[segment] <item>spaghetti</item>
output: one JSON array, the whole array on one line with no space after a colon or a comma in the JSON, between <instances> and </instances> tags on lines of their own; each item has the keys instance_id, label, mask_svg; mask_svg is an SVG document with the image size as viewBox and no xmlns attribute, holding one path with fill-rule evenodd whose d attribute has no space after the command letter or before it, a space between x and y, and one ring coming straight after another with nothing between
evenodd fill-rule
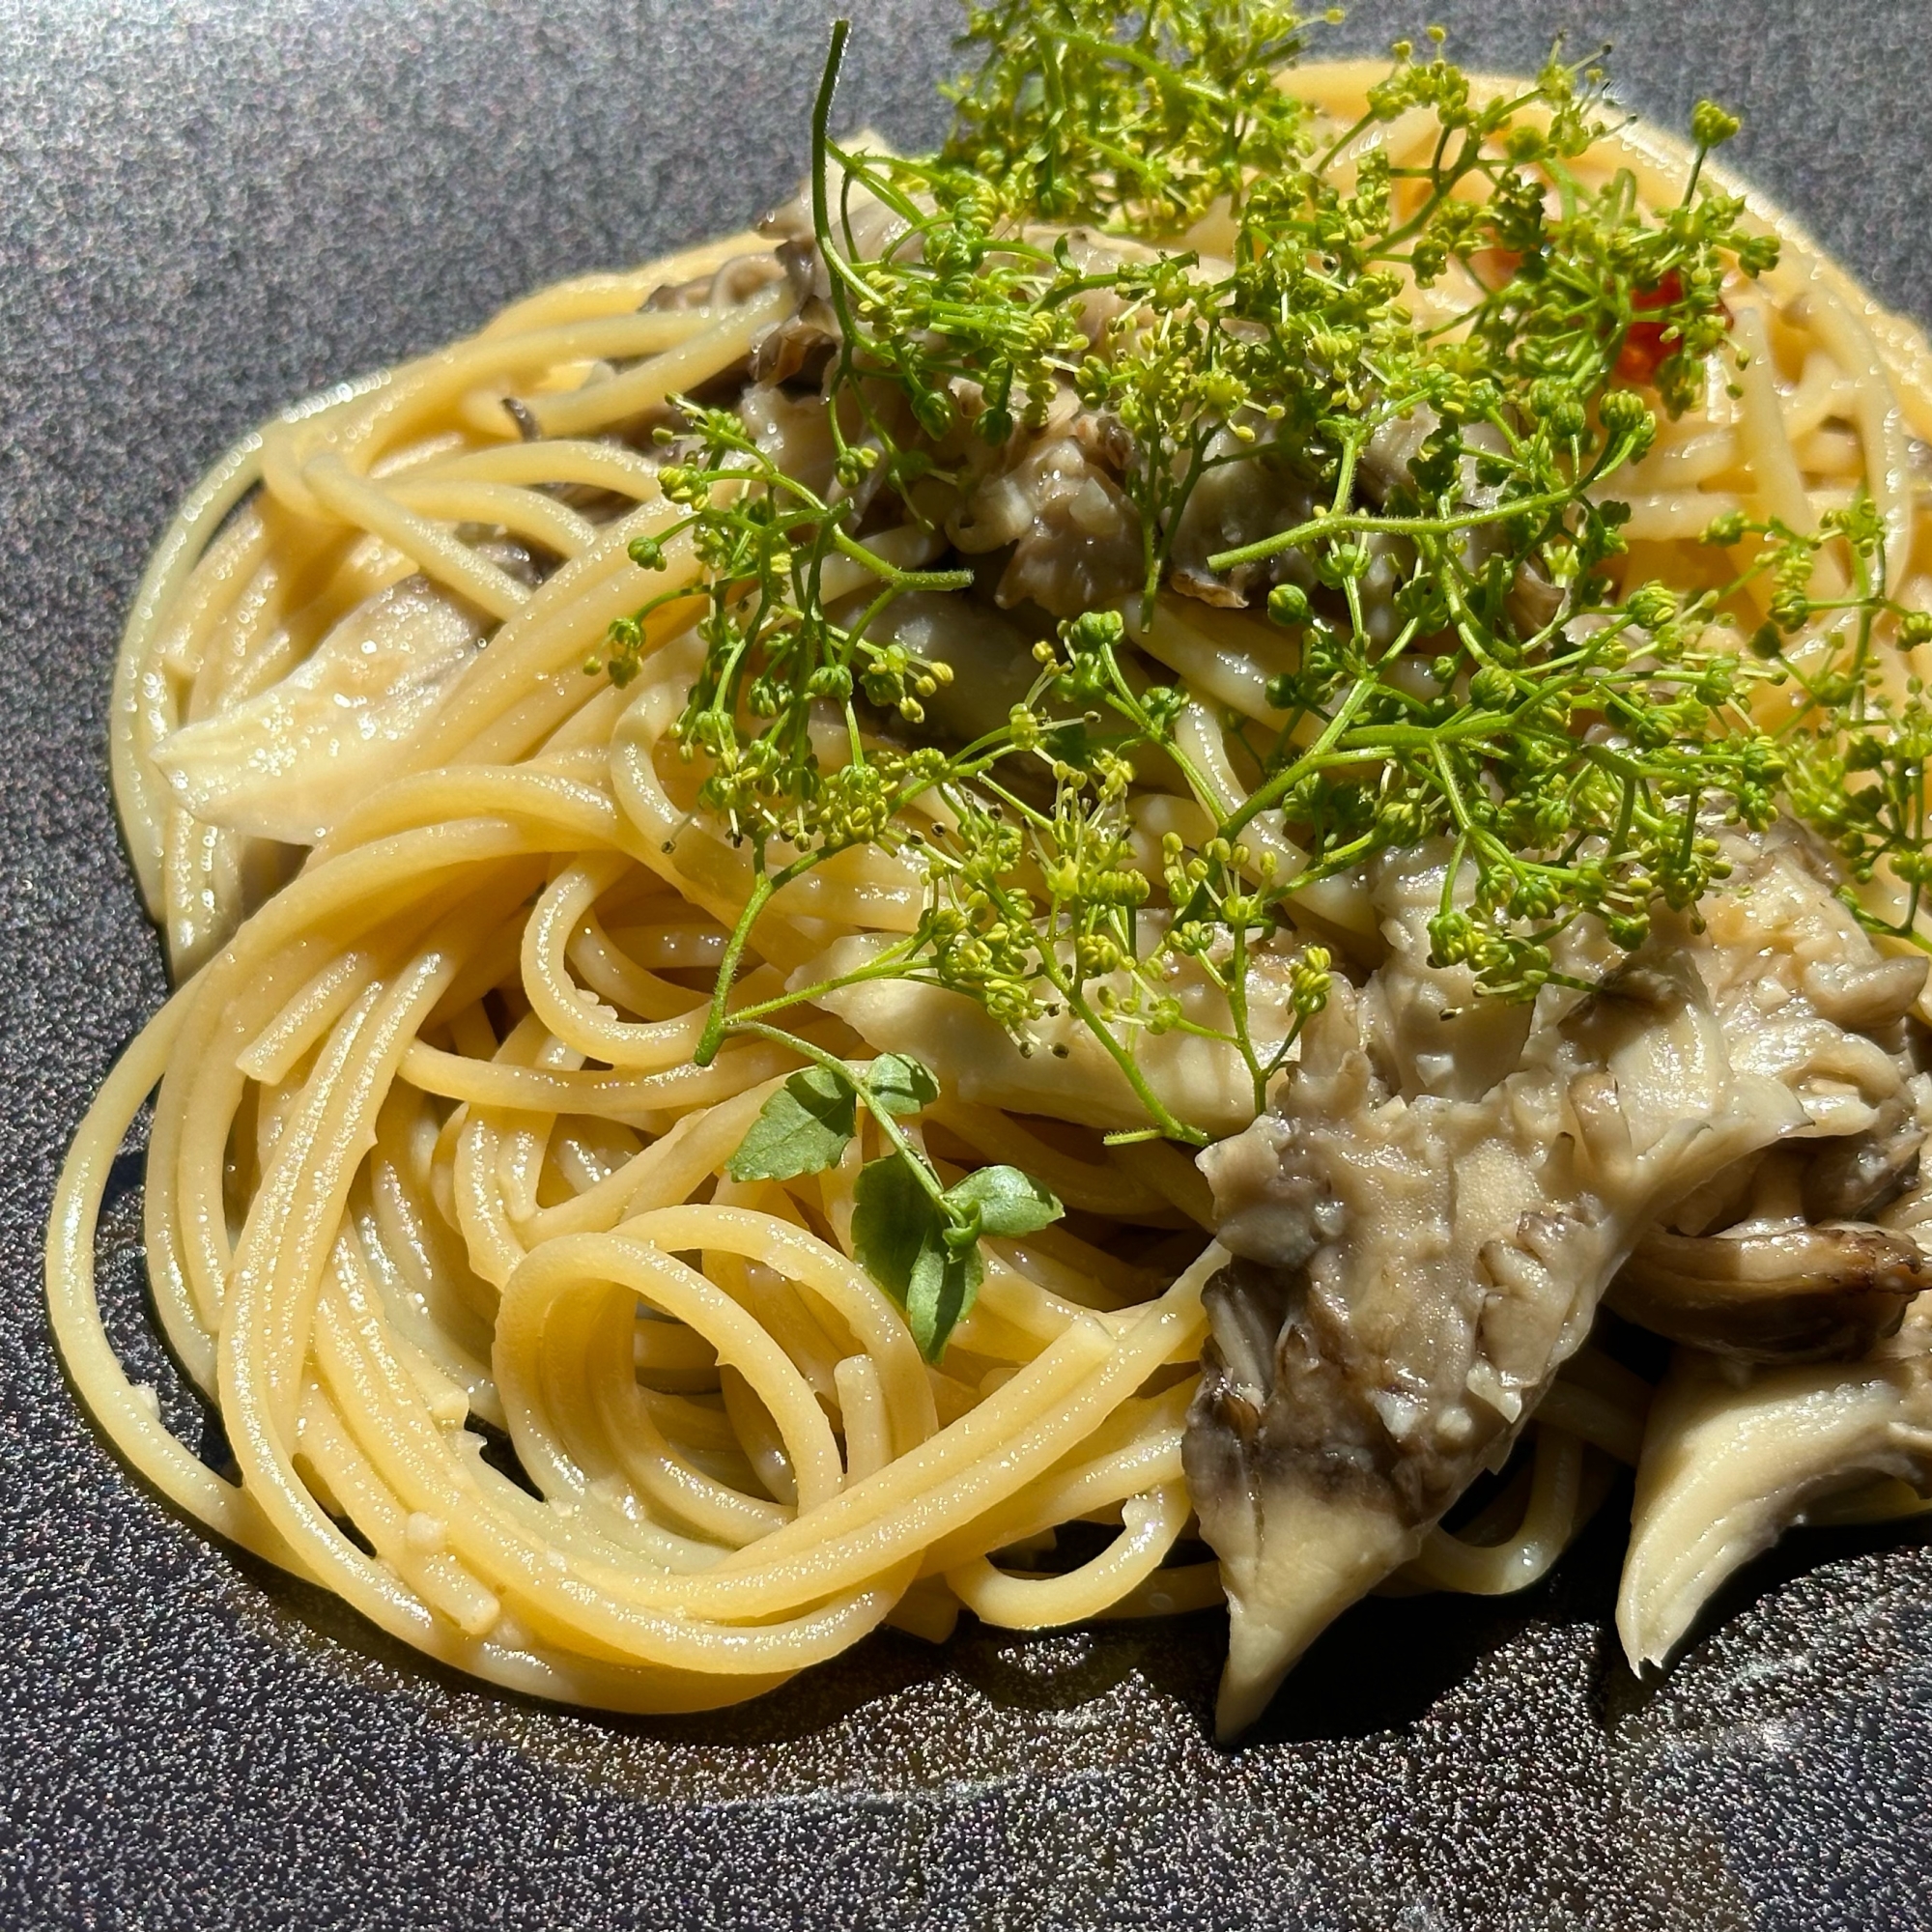
<instances>
[{"instance_id":1,"label":"spaghetti","mask_svg":"<svg viewBox=\"0 0 1932 1932\"><path fill-rule=\"evenodd\" d=\"M639 429L679 396L742 386L746 358L800 303L763 238L748 232L622 273L581 276L513 304L469 340L290 410L226 454L181 509L141 583L114 674L112 769L129 852L181 988L124 1055L74 1139L48 1231L48 1290L57 1340L86 1405L129 1464L188 1515L446 1663L520 1691L619 1710L694 1711L751 1696L888 1624L939 1639L961 1608L1012 1629L1202 1607L1220 1601L1216 1568L1195 1548L1180 1448L1219 1249L1207 1189L1179 1149L1100 1138L1134 1122L1098 1063L1017 1060L973 1086L974 1034L930 1042L942 1094L903 1128L943 1182L1010 1158L1065 1204L1065 1222L984 1244L984 1284L937 1364L923 1359L904 1310L853 1258L854 1187L882 1132L864 1113L836 1164L785 1179L733 1179L731 1158L798 1059L752 1036L695 1065L715 975L752 878L669 735L701 662L697 601L660 603L626 689L582 669L639 598L634 541L668 536L657 591L696 583L701 565ZM1726 291L1744 361L1613 485L1629 502L1627 579L1696 585L1711 575L1698 536L1725 510L1764 511L1802 530L1862 489L1882 522L1893 595L1930 609L1921 439L1932 441L1932 359L1915 328L1876 310L1789 220L1753 199L1783 258L1758 284ZM1433 1531L1408 1585L1498 1592L1541 1577L1637 1450L1648 1386L1601 1351L1585 1350L1553 1388L1512 1482L1459 1533ZM109 1167L151 1094L144 1227L155 1310L171 1350L222 1417L235 1467L217 1473L166 1430L110 1350L94 1295L94 1234ZM1235 799L1237 731L1276 716L1264 684L1281 646L1260 618L1162 593L1139 641L1184 692L1191 755ZM855 847L765 910L732 997L752 1005L847 948L910 932L924 892L906 857ZM1574 165L1598 182L1624 168L1652 206L1679 199L1689 158L1645 129L1623 128ZM1337 128L1355 123L1381 70L1342 63L1299 68L1293 87ZM882 1042L865 1009L832 998L792 1017L800 1038L861 1063ZM1413 163L1435 125L1412 115L1360 136L1348 158ZM1333 943L1362 942L1360 904L1338 878L1319 909ZM908 570L932 561L934 542L913 526L870 539ZM1055 1537L1081 1523L1093 1555L1057 1568Z\"/></svg>"}]
</instances>

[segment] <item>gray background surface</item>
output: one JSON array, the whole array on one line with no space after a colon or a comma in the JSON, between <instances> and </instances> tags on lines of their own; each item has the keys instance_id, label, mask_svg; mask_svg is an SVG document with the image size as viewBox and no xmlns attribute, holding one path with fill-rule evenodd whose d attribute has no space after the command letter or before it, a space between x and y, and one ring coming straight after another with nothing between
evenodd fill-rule
<instances>
[{"instance_id":1,"label":"gray background surface","mask_svg":"<svg viewBox=\"0 0 1932 1932\"><path fill-rule=\"evenodd\" d=\"M1662 1685L1635 1685L1607 1634L1619 1536L1605 1521L1547 1585L1520 1601L1370 1604L1323 1640L1246 1749L1216 1752L1205 1725L1224 1634L1218 1619L1021 1640L968 1629L941 1653L891 1636L753 1709L697 1721L616 1721L541 1708L451 1679L177 1521L118 1467L77 1412L51 1355L41 1302L41 1233L59 1153L99 1076L164 987L113 824L103 756L107 667L126 599L168 509L228 439L293 395L441 341L547 277L628 261L752 216L798 177L824 0L265 0L257 6L0 0L0 1921L11 1926L995 1926L1895 1928L1932 1922L1932 1546L1913 1533L1802 1539L1753 1573ZM1612 39L1626 99L1677 125L1705 91L1747 112L1737 157L1897 304L1932 318L1924 0L1820 5L1465 3L1435 8L1471 64L1531 66L1564 28L1575 51ZM930 139L952 10L940 0L861 0L842 119ZM117 1309L138 1296L132 1161L109 1215L106 1278ZM1339 43L1372 47L1430 16L1364 3ZM149 1351L175 1418L195 1413Z\"/></svg>"}]
</instances>

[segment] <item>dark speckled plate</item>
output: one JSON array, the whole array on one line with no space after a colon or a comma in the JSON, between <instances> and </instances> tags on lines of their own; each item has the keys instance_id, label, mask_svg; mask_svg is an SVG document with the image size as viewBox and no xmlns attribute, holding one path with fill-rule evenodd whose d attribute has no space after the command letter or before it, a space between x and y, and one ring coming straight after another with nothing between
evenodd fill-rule
<instances>
[{"instance_id":1,"label":"dark speckled plate","mask_svg":"<svg viewBox=\"0 0 1932 1932\"><path fill-rule=\"evenodd\" d=\"M753 1708L694 1721L616 1721L537 1706L439 1674L314 1595L212 1546L123 1473L78 1414L51 1355L40 1297L40 1236L60 1151L112 1055L162 995L160 961L112 827L103 753L107 668L123 607L167 509L230 438L287 398L446 339L548 277L639 258L752 216L799 175L823 0L0 0L0 1917L9 1926L1002 1926L1804 1928L1932 1926L1932 1546L1909 1533L1799 1538L1743 1580L1667 1678L1640 1688L1610 1637L1621 1498L1547 1586L1504 1604L1431 1599L1365 1605L1318 1646L1245 1748L1218 1752L1206 1722L1225 1633L1218 1617L1021 1640L969 1628L940 1652L891 1635ZM1472 64L1528 66L1567 27L1573 49L1612 39L1627 99L1675 123L1708 90L1747 113L1739 158L1896 304L1931 317L1925 1L1467 0L1436 9ZM863 0L843 113L914 142L938 131L930 90L954 14L946 0ZM108 1220L110 1294L132 1336L138 1223L131 1160ZM1362 2L1342 44L1369 47L1427 17Z\"/></svg>"}]
</instances>

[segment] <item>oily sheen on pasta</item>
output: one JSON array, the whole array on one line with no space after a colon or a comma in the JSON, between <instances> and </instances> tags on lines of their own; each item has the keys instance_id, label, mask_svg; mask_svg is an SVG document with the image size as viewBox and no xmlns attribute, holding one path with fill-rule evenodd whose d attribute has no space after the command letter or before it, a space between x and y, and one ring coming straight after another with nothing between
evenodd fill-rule
<instances>
[{"instance_id":1,"label":"oily sheen on pasta","mask_svg":"<svg viewBox=\"0 0 1932 1932\"><path fill-rule=\"evenodd\" d=\"M1715 1369L1737 1326L1710 1288L1697 1334L1682 1313L1720 1208L1666 1230L1662 1179L1584 1212L1613 1306L1683 1346L1655 1406L1656 1358L1588 1342L1596 1287L1458 1460L1382 1461L1409 1514L1278 1475L1285 1458L1330 1469L1356 1412L1314 1372L1284 1421L1275 1326L1307 1244L1281 1233L1288 1142L1373 1043L1369 1016L1454 878L1342 867L1282 915L1336 960L1326 1009L1294 1035L1287 954L1249 982L1284 1047L1270 1114L1218 1035L1145 1032L1132 1051L1153 1099L1218 1147L1134 1136L1147 1119L1103 1045L1051 1015L1025 1055L986 1009L929 980L852 983L785 1011L792 1037L861 1070L899 1054L929 1066L938 1092L899 1124L937 1183L1015 1167L1066 1211L1029 1233L981 1238L978 1295L929 1361L906 1307L859 1259L854 1208L867 1164L893 1153L885 1119L860 1106L836 1160L783 1179L734 1176L733 1158L802 1062L782 1040L739 1030L699 1065L716 975L756 880L751 850L707 800L678 722L706 665L705 562L652 437L691 396L740 413L789 463L810 394L778 350L831 300L782 222L623 272L584 275L520 300L463 342L291 409L224 456L168 527L139 590L114 673L111 756L122 825L179 988L116 1065L73 1142L48 1234L48 1293L57 1341L89 1410L130 1466L186 1514L443 1662L520 1691L624 1711L693 1711L753 1696L888 1624L938 1640L962 1609L1015 1630L1208 1607L1236 1590L1236 1677L1223 1720L1247 1722L1309 1635L1364 1587L1515 1590L1544 1575L1627 1465L1642 1464L1624 1631L1636 1656L1662 1656L1720 1577L1828 1490L1868 1516L1909 1508L1932 1440L1912 1238L1928 1090L1905 1036L1927 1017L1909 950L1819 910L1777 843L1738 845L1732 869L1799 908L1775 930L1683 912L1677 957L1853 961L1865 1005L1840 1005L1832 1074L1862 1106L1833 1124L1811 1087L1791 1102L1724 1026L1739 1071L1701 1104L1735 1126L1708 1179L1789 1134L1866 1136L1885 1106L1898 1186L1838 1196L1837 1219L1885 1217L1892 1249L1865 1248L1856 1350ZM1811 533L1829 512L1868 504L1894 604L1927 609L1924 443L1932 439L1932 363L1915 328L1875 309L1792 223L1753 200L1745 225L1781 241L1776 266L1723 285L1728 339L1688 407L1601 487L1626 504L1620 582L1712 583L1712 524L1735 514ZM1104 589L1143 670L1179 692L1175 745L1232 812L1299 660L1254 595L1199 591ZM835 978L918 931L929 896L917 847L855 841L772 896L736 965L737 1009ZM95 1226L110 1166L150 1096L143 1231L154 1312L174 1356L221 1416L234 1465L207 1467L115 1360L94 1294ZM1424 112L1368 117L1384 67L1303 64L1287 80L1322 128L1354 131L1337 168L1420 170L1440 128ZM1035 465L1011 542L1046 573L983 611L1039 609L1056 560L1106 550L1119 491ZM1661 210L1684 199L1690 155L1622 125L1566 164ZM1165 836L1192 855L1216 801L1144 772L1128 805L1151 872ZM1640 1103L1618 1041L1587 1048L1554 980L1534 1024L1567 1027L1563 1080L1622 1068L1627 1122ZM867 529L870 549L908 573L947 566L946 528L904 515ZM1293 815L1271 806L1246 836L1284 879L1308 860ZM871 587L867 565L835 552L816 590L827 610ZM1443 1512L1520 1439L1504 1482L1452 1533ZM585 671L648 597L625 682ZM1447 317L1475 284L1463 265L1404 299ZM1425 1312L1407 1328L1419 1404L1443 1332ZM1401 1144L1440 1174L1471 1154L1453 1139ZM1557 966L1600 977L1615 959L1557 949ZM1219 551L1268 533L1236 506ZM1687 1011L1651 988L1639 1034ZM1192 246L1231 248L1210 209ZM1726 1416L1756 1415L1752 1463ZM1312 1565L1332 1581L1283 1607ZM1907 891L1882 867L1867 895Z\"/></svg>"}]
</instances>

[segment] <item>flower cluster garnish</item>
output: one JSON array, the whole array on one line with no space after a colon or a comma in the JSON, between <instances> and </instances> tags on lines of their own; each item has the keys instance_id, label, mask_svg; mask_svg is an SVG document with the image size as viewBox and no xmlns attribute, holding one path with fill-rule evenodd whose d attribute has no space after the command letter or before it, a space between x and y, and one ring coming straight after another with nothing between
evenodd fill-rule
<instances>
[{"instance_id":1,"label":"flower cluster garnish","mask_svg":"<svg viewBox=\"0 0 1932 1932\"><path fill-rule=\"evenodd\" d=\"M1029 1054L1091 1037L1140 1100L1148 1133L1202 1144L1142 1070L1142 1041L1176 1030L1210 1036L1240 1054L1258 1110L1335 970L1298 908L1303 894L1389 851L1439 840L1449 859L1432 954L1506 999L1563 982L1561 937L1586 919L1625 950L1642 944L1657 905L1688 910L1724 879L1720 831L1795 813L1833 841L1860 884L1886 867L1906 895L1886 928L1913 936L1924 879L1922 769L1932 720L1897 654L1932 633L1886 593L1883 532L1862 499L1808 534L1733 515L1708 532L1714 565L1701 588L1633 581L1616 477L1652 446L1659 412L1679 413L1735 369L1725 296L1775 265L1777 247L1702 170L1737 122L1708 101L1692 117L1697 161L1680 203L1649 210L1628 172L1579 164L1612 125L1601 67L1560 56L1514 94L1480 87L1430 42L1402 44L1353 125L1332 125L1294 95L1292 69L1309 31L1292 7L1218 0L1003 0L970 8L953 133L936 155L908 159L848 150L828 132L846 27L837 26L814 114L812 270L822 274L830 482L815 490L782 469L732 411L682 401L660 478L700 557L700 577L614 626L601 668L621 684L637 671L659 604L695 596L705 655L675 734L704 770L699 799L750 856L753 885L719 979L701 1061L728 1035L864 979L909 979L972 998ZM940 530L978 480L1010 467L1073 412L1138 529L1139 566L1118 599L1038 626L1025 697L964 743L925 727L952 667L908 649L887 613L908 592L975 596L971 560L902 569L878 533ZM838 980L733 1009L726 1000L761 911L791 880L858 844L905 858L926 884L920 924ZM920 1233L905 1255L867 1243L936 1349L970 1297L987 1208L948 1188L858 1073L797 1041L821 1107L868 1106L893 1147L860 1207ZM1218 716L1243 794L1232 804L1186 750L1190 694L1133 641L1172 591L1266 609L1293 667L1267 683L1265 716ZM1204 548L1211 492L1286 506L1267 528ZM1133 807L1151 782L1189 805L1196 831L1149 842ZM1764 689L1795 680L1803 698L1765 725ZM641 566L660 565L672 531L636 547Z\"/></svg>"}]
</instances>

